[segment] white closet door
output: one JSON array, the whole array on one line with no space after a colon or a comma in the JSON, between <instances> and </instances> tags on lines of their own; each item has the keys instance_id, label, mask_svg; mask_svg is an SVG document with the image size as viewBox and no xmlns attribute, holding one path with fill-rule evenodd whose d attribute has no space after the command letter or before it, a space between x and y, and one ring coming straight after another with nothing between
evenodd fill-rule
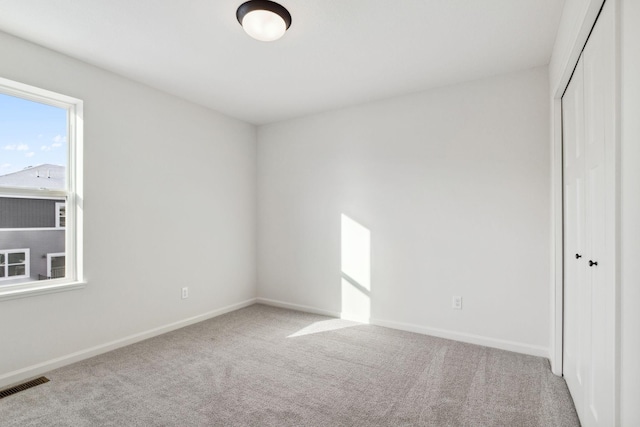
<instances>
[{"instance_id":1,"label":"white closet door","mask_svg":"<svg viewBox=\"0 0 640 427\"><path fill-rule=\"evenodd\" d=\"M584 387L585 367L589 362L584 358L588 357L584 350L588 334L586 329L589 305L585 281L585 199L584 176L585 169L584 124L584 95L583 62L581 58L562 100L563 116L563 137L564 159L563 171L564 177L564 266L565 270L564 289L564 328L563 373L575 403L578 414L583 413L583 400L575 397L585 395Z\"/></svg>"},{"instance_id":2,"label":"white closet door","mask_svg":"<svg viewBox=\"0 0 640 427\"><path fill-rule=\"evenodd\" d=\"M585 350L589 355L585 371L587 376L584 380L586 388L585 407L581 420L584 426L614 426L615 366L615 274L614 257L615 219L612 215L615 211L614 195L615 179L611 179L615 165L615 115L615 40L613 2L609 0L603 9L584 51L585 152L586 252L586 293L590 306L585 309L590 313L584 320L590 327Z\"/></svg>"},{"instance_id":3,"label":"white closet door","mask_svg":"<svg viewBox=\"0 0 640 427\"><path fill-rule=\"evenodd\" d=\"M615 211L615 30L614 2L608 0L602 11L563 98L564 190L565 261L564 356L564 375L583 426L615 426L615 420Z\"/></svg>"}]
</instances>

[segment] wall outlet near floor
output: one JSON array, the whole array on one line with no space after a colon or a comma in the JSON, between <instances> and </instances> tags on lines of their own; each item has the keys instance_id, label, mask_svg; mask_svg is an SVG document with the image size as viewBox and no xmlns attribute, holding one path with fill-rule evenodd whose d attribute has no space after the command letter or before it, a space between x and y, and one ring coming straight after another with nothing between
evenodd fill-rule
<instances>
[{"instance_id":1,"label":"wall outlet near floor","mask_svg":"<svg viewBox=\"0 0 640 427\"><path fill-rule=\"evenodd\" d=\"M188 288L189 287L183 287L181 290L182 299L185 299L189 297Z\"/></svg>"},{"instance_id":2,"label":"wall outlet near floor","mask_svg":"<svg viewBox=\"0 0 640 427\"><path fill-rule=\"evenodd\" d=\"M462 297L460 296L453 296L452 303L452 308L454 309L461 310L462 308Z\"/></svg>"}]
</instances>

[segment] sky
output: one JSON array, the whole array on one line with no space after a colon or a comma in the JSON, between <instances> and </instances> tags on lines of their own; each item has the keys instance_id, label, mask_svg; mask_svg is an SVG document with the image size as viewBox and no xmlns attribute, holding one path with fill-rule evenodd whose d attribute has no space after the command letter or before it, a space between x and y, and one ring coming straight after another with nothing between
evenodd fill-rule
<instances>
[{"instance_id":1,"label":"sky","mask_svg":"<svg viewBox=\"0 0 640 427\"><path fill-rule=\"evenodd\" d=\"M0 175L16 172L30 166L34 166L46 163L67 166L67 110L7 95L0 93Z\"/></svg>"}]
</instances>

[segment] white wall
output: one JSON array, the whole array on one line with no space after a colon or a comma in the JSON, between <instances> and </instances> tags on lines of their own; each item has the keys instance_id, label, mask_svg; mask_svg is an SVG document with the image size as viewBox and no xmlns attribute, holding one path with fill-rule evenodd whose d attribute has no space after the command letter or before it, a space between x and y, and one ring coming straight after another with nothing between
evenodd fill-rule
<instances>
[{"instance_id":1,"label":"white wall","mask_svg":"<svg viewBox=\"0 0 640 427\"><path fill-rule=\"evenodd\" d=\"M254 298L256 290L255 247L255 182L256 132L254 127L0 32L0 76L83 99L85 124L85 271L88 285L85 289L0 302L0 385L34 372L29 367L202 314ZM190 297L181 301L179 289L189 285Z\"/></svg>"},{"instance_id":2,"label":"white wall","mask_svg":"<svg viewBox=\"0 0 640 427\"><path fill-rule=\"evenodd\" d=\"M370 316L375 323L436 334L545 356L549 350L550 196L548 70L543 68L467 83L343 110L258 127L258 295L263 298L338 313L345 311L341 278L341 214L345 214L371 231L371 269ZM451 310L452 295L463 296L463 311Z\"/></svg>"},{"instance_id":3,"label":"white wall","mask_svg":"<svg viewBox=\"0 0 640 427\"><path fill-rule=\"evenodd\" d=\"M621 194L621 222L620 226L621 240L621 314L620 318L621 360L620 374L621 388L621 426L640 426L640 355L640 311L638 307L640 300L640 74L640 3L636 0L622 0L620 13L621 25Z\"/></svg>"}]
</instances>

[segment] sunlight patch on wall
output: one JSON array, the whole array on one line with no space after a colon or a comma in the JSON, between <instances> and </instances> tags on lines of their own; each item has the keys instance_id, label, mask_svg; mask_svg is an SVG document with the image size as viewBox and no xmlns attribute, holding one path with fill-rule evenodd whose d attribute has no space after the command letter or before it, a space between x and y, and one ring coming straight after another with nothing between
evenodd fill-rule
<instances>
[{"instance_id":1,"label":"sunlight patch on wall","mask_svg":"<svg viewBox=\"0 0 640 427\"><path fill-rule=\"evenodd\" d=\"M342 213L341 218L341 299L342 303L341 318L368 323L371 316L371 303L370 299L371 283L371 241L370 230Z\"/></svg>"}]
</instances>

